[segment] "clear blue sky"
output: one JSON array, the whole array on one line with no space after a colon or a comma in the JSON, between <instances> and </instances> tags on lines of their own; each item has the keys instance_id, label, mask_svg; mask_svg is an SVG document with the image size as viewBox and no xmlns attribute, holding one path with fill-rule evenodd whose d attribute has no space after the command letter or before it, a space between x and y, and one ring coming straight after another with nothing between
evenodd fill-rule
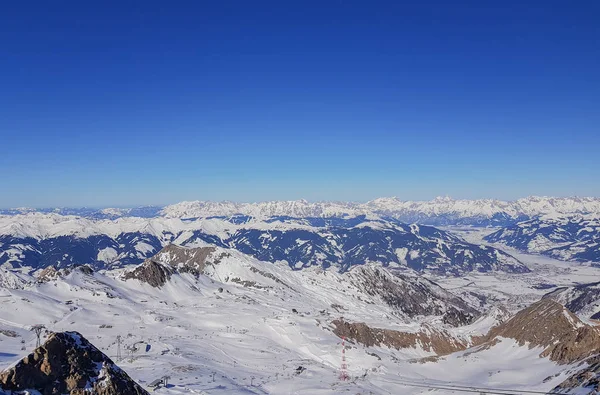
<instances>
[{"instance_id":1,"label":"clear blue sky","mask_svg":"<svg viewBox=\"0 0 600 395\"><path fill-rule=\"evenodd\" d=\"M249 201L305 198L311 200L362 200L391 195L406 199L429 199L441 194L462 198L492 197L510 199L528 195L600 195L600 1L586 1L272 1L221 1L169 2L162 1L118 2L17 1L4 3L0 15L0 172L0 207L27 206L119 206L168 203L193 199Z\"/></svg>"}]
</instances>

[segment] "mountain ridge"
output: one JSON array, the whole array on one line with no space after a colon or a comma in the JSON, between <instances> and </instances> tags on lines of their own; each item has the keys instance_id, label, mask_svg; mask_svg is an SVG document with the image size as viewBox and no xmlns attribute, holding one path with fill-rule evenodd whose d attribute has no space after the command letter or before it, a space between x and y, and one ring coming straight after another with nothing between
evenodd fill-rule
<instances>
[{"instance_id":1,"label":"mountain ridge","mask_svg":"<svg viewBox=\"0 0 600 395\"><path fill-rule=\"evenodd\" d=\"M213 216L230 216L240 214L261 218L276 216L307 217L339 217L374 214L382 216L388 216L407 222L417 222L434 225L468 224L484 226L493 225L502 225L543 215L564 215L592 213L600 215L600 197L564 197L530 196L510 201L495 199L453 199L449 197L440 197L427 201L405 201L395 197L385 197L374 199L364 203L335 201L310 202L306 200L270 201L251 203L241 203L229 201L186 201L164 206L144 206L133 208L105 208L93 209L57 208L41 209L21 208L0 210L0 215L15 215L35 212L65 215L77 215L98 219L112 219L129 216L148 218L161 216L171 218L205 218Z\"/></svg>"},{"instance_id":2,"label":"mountain ridge","mask_svg":"<svg viewBox=\"0 0 600 395\"><path fill-rule=\"evenodd\" d=\"M0 218L0 265L16 268L27 266L37 269L52 266L59 268L75 264L89 264L101 269L139 263L169 244L188 246L214 246L234 249L268 262L286 261L293 270L312 266L337 267L346 271L352 266L373 262L386 266L408 267L418 271L430 271L457 275L464 272L479 271L529 272L528 268L511 255L492 247L468 243L453 234L430 226L402 223L370 216L363 216L345 220L325 221L314 218L296 218L278 217L264 221L232 221L227 218L213 218L186 220L175 218L144 218L126 217L113 220L101 220L53 214L32 213Z\"/></svg>"}]
</instances>

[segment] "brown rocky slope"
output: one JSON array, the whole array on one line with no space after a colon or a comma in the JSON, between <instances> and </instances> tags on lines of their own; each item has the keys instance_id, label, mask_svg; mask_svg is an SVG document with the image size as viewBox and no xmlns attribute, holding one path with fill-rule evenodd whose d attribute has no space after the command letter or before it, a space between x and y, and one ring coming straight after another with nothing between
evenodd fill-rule
<instances>
[{"instance_id":1,"label":"brown rocky slope","mask_svg":"<svg viewBox=\"0 0 600 395\"><path fill-rule=\"evenodd\" d=\"M425 351L434 352L438 355L443 355L466 349L468 347L468 343L453 336L447 332L434 329L427 326L423 326L420 331L412 333L398 331L394 330L377 328L372 328L363 323L350 323L340 319L332 322L335 327L333 331L338 337L355 341L368 347L375 346L385 346L397 349L422 347Z\"/></svg>"},{"instance_id":2,"label":"brown rocky slope","mask_svg":"<svg viewBox=\"0 0 600 395\"><path fill-rule=\"evenodd\" d=\"M413 333L370 327L363 323L350 323L340 319L332 321L335 334L368 346L385 346L399 349L420 346L427 351L433 351L439 356L463 350L471 346L484 345L492 346L501 338L510 338L515 340L521 345L531 348L538 347L542 349L539 357L546 357L560 364L565 364L581 361L600 352L600 329L585 323L559 303L549 299L543 299L521 311L505 322L491 329L487 335L467 339L455 336L451 332L423 326L420 331Z\"/></svg>"},{"instance_id":3,"label":"brown rocky slope","mask_svg":"<svg viewBox=\"0 0 600 395\"><path fill-rule=\"evenodd\" d=\"M548 357L557 363L564 364L582 360L600 351L600 330L596 327L583 322L561 304L550 299L542 299L529 307L519 312L508 321L490 330L487 336L487 341L502 337L515 339L521 345L527 344L529 348L540 347L544 349L540 355L542 357Z\"/></svg>"}]
</instances>

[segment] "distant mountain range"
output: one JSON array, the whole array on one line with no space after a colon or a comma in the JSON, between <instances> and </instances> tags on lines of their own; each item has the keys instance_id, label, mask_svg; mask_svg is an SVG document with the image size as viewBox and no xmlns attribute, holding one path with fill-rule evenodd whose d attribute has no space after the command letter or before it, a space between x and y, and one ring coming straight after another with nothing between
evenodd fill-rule
<instances>
[{"instance_id":1,"label":"distant mountain range","mask_svg":"<svg viewBox=\"0 0 600 395\"><path fill-rule=\"evenodd\" d=\"M528 252L538 253L563 260L571 260L585 262L600 262L600 216L588 214L589 215L577 215L566 217L558 217L544 216L512 225L501 229L485 237L486 241L500 243Z\"/></svg>"},{"instance_id":2,"label":"distant mountain range","mask_svg":"<svg viewBox=\"0 0 600 395\"><path fill-rule=\"evenodd\" d=\"M97 268L119 267L139 263L169 244L195 247L207 245L234 249L268 262L285 261L293 270L313 266L336 267L344 271L352 266L372 262L388 266L455 275L472 271L493 271L524 272L529 270L512 256L496 248L472 244L434 226L455 225L503 227L486 237L486 241L505 244L524 251L540 253L566 260L600 262L600 198L564 198L531 197L509 202L494 200L457 200L441 198L425 202L406 202L393 198L377 199L363 204L338 202L278 201L255 203L211 202L184 202L164 207L143 207L124 209L54 209L36 210L23 208L6 210L0 216L0 266L43 268L50 266L63 267L76 264L90 264Z\"/></svg>"},{"instance_id":3,"label":"distant mountain range","mask_svg":"<svg viewBox=\"0 0 600 395\"><path fill-rule=\"evenodd\" d=\"M250 219L241 216L188 219L158 217L149 219L131 217L103 220L53 214L30 213L0 218L0 264L14 268L25 267L36 269L52 266L59 268L88 263L96 268L110 268L139 263L169 244L193 247L198 246L212 246L234 249L267 262L285 262L294 270L313 266L332 267L345 271L353 266L368 263L376 263L386 266L455 275L473 271L484 271L528 272L527 267L510 255L492 247L471 244L445 231L429 226L412 224L408 225L395 220L362 216L350 218L313 218L272 217L265 220Z\"/></svg>"},{"instance_id":4,"label":"distant mountain range","mask_svg":"<svg viewBox=\"0 0 600 395\"><path fill-rule=\"evenodd\" d=\"M52 213L64 215L75 215L97 219L113 219L130 216L148 218L156 217L179 218L204 218L216 216L230 216L239 215L263 219L278 216L283 216L299 218L310 217L316 218L323 217L355 217L361 215L374 215L388 217L407 223L417 223L437 226L448 225L507 226L525 220L547 215L600 214L600 198L582 197L557 198L553 197L529 197L511 201L504 201L492 199L468 200L457 200L446 197L439 197L430 201L403 201L397 198L380 198L364 203L334 202L309 202L305 200L249 203L198 201L187 201L163 207L151 206L132 208L77 209L65 208L37 209L21 208L0 210L0 214L13 215L31 212Z\"/></svg>"}]
</instances>

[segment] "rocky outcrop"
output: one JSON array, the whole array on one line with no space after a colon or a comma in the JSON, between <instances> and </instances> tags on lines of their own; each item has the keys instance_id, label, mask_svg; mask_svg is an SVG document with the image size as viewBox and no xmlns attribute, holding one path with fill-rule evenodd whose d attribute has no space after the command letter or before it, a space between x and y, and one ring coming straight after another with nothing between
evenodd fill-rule
<instances>
[{"instance_id":1,"label":"rocky outcrop","mask_svg":"<svg viewBox=\"0 0 600 395\"><path fill-rule=\"evenodd\" d=\"M152 260L147 260L132 271L126 272L123 276L123 280L135 279L148 284L154 287L162 287L171 277L175 270Z\"/></svg>"},{"instance_id":2,"label":"rocky outcrop","mask_svg":"<svg viewBox=\"0 0 600 395\"><path fill-rule=\"evenodd\" d=\"M217 248L213 247L209 247L187 248L171 244L163 248L149 260L173 267L180 273L190 273L196 276L204 273L206 266L218 264L222 258L229 254L225 252L216 255Z\"/></svg>"},{"instance_id":3,"label":"rocky outcrop","mask_svg":"<svg viewBox=\"0 0 600 395\"><path fill-rule=\"evenodd\" d=\"M412 333L380 328L374 328L370 327L364 323L350 323L338 318L331 323L336 327L333 331L338 337L355 341L368 347L377 346L385 346L397 349L420 347L427 352L433 352L439 355L444 355L463 350L467 348L469 344L466 341L458 339L447 332L424 326L420 331Z\"/></svg>"},{"instance_id":4,"label":"rocky outcrop","mask_svg":"<svg viewBox=\"0 0 600 395\"><path fill-rule=\"evenodd\" d=\"M161 287L168 281L174 273L189 273L195 276L203 275L206 266L218 264L227 254L225 251L220 254L215 254L217 248L213 247L187 248L173 245L168 245L152 257L147 259L135 269L127 272L123 276L123 280L134 279L150 284L154 287Z\"/></svg>"},{"instance_id":5,"label":"rocky outcrop","mask_svg":"<svg viewBox=\"0 0 600 395\"><path fill-rule=\"evenodd\" d=\"M40 271L37 276L37 281L41 283L49 282L58 278L60 274L59 275L59 270L58 270L53 266L48 266Z\"/></svg>"},{"instance_id":6,"label":"rocky outcrop","mask_svg":"<svg viewBox=\"0 0 600 395\"><path fill-rule=\"evenodd\" d=\"M53 266L49 266L45 268L38 272L37 277L37 283L43 283L56 280L61 277L67 276L73 272L77 271L89 276L94 275L94 269L90 265L84 264L77 264L73 265L69 265L63 268L58 269Z\"/></svg>"},{"instance_id":7,"label":"rocky outcrop","mask_svg":"<svg viewBox=\"0 0 600 395\"><path fill-rule=\"evenodd\" d=\"M0 374L0 389L7 391L38 391L43 395L67 394L74 395L94 394L99 395L120 395L124 394L139 395L148 395L147 391L135 382L111 360L77 332L52 333L45 343L12 367Z\"/></svg>"},{"instance_id":8,"label":"rocky outcrop","mask_svg":"<svg viewBox=\"0 0 600 395\"><path fill-rule=\"evenodd\" d=\"M586 324L562 305L550 299L543 299L521 311L504 323L490 330L487 336L487 340L492 340L499 337L513 338L521 345L527 345L531 348L540 347L544 349L540 356L547 357L556 362L562 364L581 360L600 351L600 330L596 327Z\"/></svg>"},{"instance_id":9,"label":"rocky outcrop","mask_svg":"<svg viewBox=\"0 0 600 395\"><path fill-rule=\"evenodd\" d=\"M447 291L435 283L420 276L401 274L392 275L389 271L374 267L358 267L351 272L355 275L350 281L371 296L378 296L388 305L404 313L407 317L412 318L419 316L440 316L443 322L451 326L459 326L471 323L481 314L459 297Z\"/></svg>"},{"instance_id":10,"label":"rocky outcrop","mask_svg":"<svg viewBox=\"0 0 600 395\"><path fill-rule=\"evenodd\" d=\"M550 393L569 394L596 394L600 393L600 354L599 354L581 363L578 367L578 371L570 376L563 382L553 389ZM581 366L585 366L582 370Z\"/></svg>"},{"instance_id":11,"label":"rocky outcrop","mask_svg":"<svg viewBox=\"0 0 600 395\"><path fill-rule=\"evenodd\" d=\"M519 345L531 348L540 347L542 351L540 355L560 364L572 363L583 360L598 353L600 349L600 328L586 324L560 304L550 299L543 299L518 313L508 320L490 329L486 336L472 336L468 339L455 336L447 331L432 328L426 325L416 332L403 332L387 329L373 328L363 323L349 323L341 319L331 322L335 327L333 332L340 337L345 337L367 346L386 346L398 349L421 347L426 351L433 352L439 356L462 350L472 346L484 346L473 350L475 352L489 348L498 342L500 338L510 338L516 340Z\"/></svg>"}]
</instances>

